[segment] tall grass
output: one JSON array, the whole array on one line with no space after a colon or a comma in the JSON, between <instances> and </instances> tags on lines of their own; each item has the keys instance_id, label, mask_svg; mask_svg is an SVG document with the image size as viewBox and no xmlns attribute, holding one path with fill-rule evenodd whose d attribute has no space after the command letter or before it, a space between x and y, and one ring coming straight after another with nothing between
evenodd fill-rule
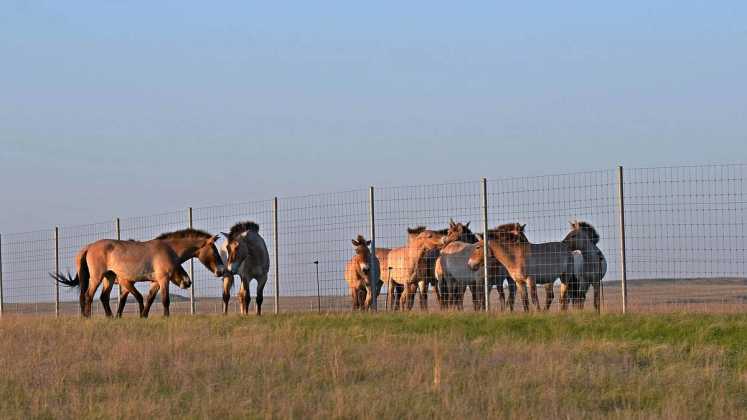
<instances>
[{"instance_id":1,"label":"tall grass","mask_svg":"<svg viewBox=\"0 0 747 420\"><path fill-rule=\"evenodd\" d=\"M115 320L66 318L5 318L0 321L0 418L194 417L199 418L275 417L280 418L666 418L747 418L747 316L733 315L602 316L582 315L489 316L469 314L434 315L294 315L239 318L213 316Z\"/></svg>"}]
</instances>

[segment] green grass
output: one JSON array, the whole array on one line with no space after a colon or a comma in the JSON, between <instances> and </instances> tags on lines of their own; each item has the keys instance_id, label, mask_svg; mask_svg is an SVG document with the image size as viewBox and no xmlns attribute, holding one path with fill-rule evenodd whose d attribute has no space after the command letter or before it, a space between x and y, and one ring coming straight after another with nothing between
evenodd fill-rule
<instances>
[{"instance_id":1,"label":"green grass","mask_svg":"<svg viewBox=\"0 0 747 420\"><path fill-rule=\"evenodd\" d=\"M413 314L340 314L332 315L286 315L255 318L208 316L117 320L65 318L7 318L0 320L0 418L218 417L239 418L428 418L747 418L747 316L739 315L525 315L495 316L468 314L425 315Z\"/></svg>"}]
</instances>

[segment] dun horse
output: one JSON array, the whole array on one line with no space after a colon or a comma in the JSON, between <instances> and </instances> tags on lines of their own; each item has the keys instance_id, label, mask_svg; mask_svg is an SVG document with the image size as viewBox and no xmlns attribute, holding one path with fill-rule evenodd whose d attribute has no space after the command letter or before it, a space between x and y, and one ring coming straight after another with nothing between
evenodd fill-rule
<instances>
[{"instance_id":1,"label":"dun horse","mask_svg":"<svg viewBox=\"0 0 747 420\"><path fill-rule=\"evenodd\" d=\"M382 270L382 279L393 287L389 288L388 297L393 300L395 296L394 289L401 288L402 293L397 302L392 302L395 310L400 304L402 308L413 309L415 289L419 288L421 295L427 292L426 270L423 263L427 253L442 246L446 237L445 232L439 232L417 228L407 230L411 237L406 246L392 249L388 252L386 270ZM426 303L423 299L421 306Z\"/></svg>"},{"instance_id":2,"label":"dun horse","mask_svg":"<svg viewBox=\"0 0 747 420\"><path fill-rule=\"evenodd\" d=\"M605 275L607 270L607 265L606 260L602 252L597 245L599 243L600 237L595 228L589 223L582 221L570 221L571 230L563 241L576 255L580 255L581 259L580 264L580 270L577 270L577 284L571 298L574 305L582 309L586 298L586 294L590 286L594 285L594 308L598 313L600 309L601 281Z\"/></svg>"},{"instance_id":3,"label":"dun horse","mask_svg":"<svg viewBox=\"0 0 747 420\"><path fill-rule=\"evenodd\" d=\"M371 254L369 247L372 241L368 241L361 235L351 241L356 254L347 263L344 275L345 279L348 284L352 300L352 310L366 309L370 309L373 299L377 298L382 283L371 284L372 272L378 268L373 267L370 260ZM378 260L373 263L378 266ZM377 255L382 253L377 250Z\"/></svg>"},{"instance_id":4,"label":"dun horse","mask_svg":"<svg viewBox=\"0 0 747 420\"><path fill-rule=\"evenodd\" d=\"M191 234L182 236L174 233L170 241L156 239L144 242L112 240L99 240L84 247L76 254L76 277L51 274L59 283L71 287L80 287L80 303L82 315L90 318L93 298L99 285L103 282L104 287L100 297L107 316L112 316L109 300L110 292L115 281L126 291L134 295L138 303L140 316L148 315L142 296L134 286L135 282L148 281L156 283L158 287L152 288L149 297L149 303L153 300L156 293L160 288L165 317L169 315L170 300L168 287L170 281L182 288L191 287L191 281L182 268L179 256L172 246L178 245L178 249L190 249L188 245L182 246L185 242L196 243ZM213 244L216 238L206 234L210 238L198 240L204 247L212 248L213 253L205 252L203 262L217 272L222 271L222 264Z\"/></svg>"},{"instance_id":5,"label":"dun horse","mask_svg":"<svg viewBox=\"0 0 747 420\"><path fill-rule=\"evenodd\" d=\"M270 264L269 255L264 239L259 235L259 224L249 221L236 224L231 228L229 233L222 233L227 239L222 247L226 257L227 272L223 280L223 290L224 314L227 314L230 294L234 279L234 274L239 275L241 282L239 293L240 309L241 314L248 314L250 301L250 283L253 278L257 281L257 295L255 300L256 314L261 316L261 308L263 301L263 290L267 281Z\"/></svg>"},{"instance_id":6,"label":"dun horse","mask_svg":"<svg viewBox=\"0 0 747 420\"><path fill-rule=\"evenodd\" d=\"M484 272L471 270L467 263L479 239L468 229L469 224L454 223L451 219L446 239L447 245L440 251L440 255L436 261L435 275L439 282L439 287L444 298L445 307L462 310L465 290L468 286L471 292L474 310L480 310L485 304ZM515 291L515 284L504 267L497 262L489 265L488 281L489 291L494 284L498 290L501 310L505 309L506 300L503 285L504 278L508 280L509 286L509 307L513 310Z\"/></svg>"},{"instance_id":7,"label":"dun horse","mask_svg":"<svg viewBox=\"0 0 747 420\"><path fill-rule=\"evenodd\" d=\"M214 236L206 232L195 229L185 229L163 234L154 239L163 241L175 252L179 264L179 269L182 269L181 264L193 258L197 258L203 265L217 277L221 277L225 271L225 267L215 245L218 236ZM152 283L145 305L143 316L147 318L151 306L160 288L159 283ZM125 307L129 293L126 289L120 287L120 294L119 303L117 311L117 317L121 317ZM106 283L102 294L110 292L106 289ZM186 271L183 276L187 276Z\"/></svg>"},{"instance_id":8,"label":"dun horse","mask_svg":"<svg viewBox=\"0 0 747 420\"><path fill-rule=\"evenodd\" d=\"M567 302L568 285L572 281L574 272L573 255L567 245L559 242L554 242L539 244L533 244L529 242L524 233L524 225L514 223L502 225L488 232L488 247L494 258L506 268L519 287L525 311L529 311L529 305L528 294L531 294L532 300L539 312L540 307L536 289L536 284L546 284L546 301L545 310L549 309L554 296L553 283L559 277L561 281L560 298L562 311L567 308ZM468 264L471 269L476 270L484 263L485 257L481 240L468 260Z\"/></svg>"}]
</instances>

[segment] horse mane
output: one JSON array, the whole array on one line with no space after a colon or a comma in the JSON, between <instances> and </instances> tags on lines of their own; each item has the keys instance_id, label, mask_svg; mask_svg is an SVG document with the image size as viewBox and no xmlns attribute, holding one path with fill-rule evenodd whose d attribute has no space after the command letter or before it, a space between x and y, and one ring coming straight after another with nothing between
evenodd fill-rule
<instances>
[{"instance_id":1,"label":"horse mane","mask_svg":"<svg viewBox=\"0 0 747 420\"><path fill-rule=\"evenodd\" d=\"M238 236L248 231L251 231L255 233L259 233L259 225L252 221L241 222L236 224L232 226L229 232L229 240L235 240L237 236Z\"/></svg>"},{"instance_id":2,"label":"horse mane","mask_svg":"<svg viewBox=\"0 0 747 420\"><path fill-rule=\"evenodd\" d=\"M207 240L214 236L202 230L193 229L189 228L190 229L186 229L165 233L164 233L155 238L158 240L173 239L185 239L190 238L203 239Z\"/></svg>"},{"instance_id":3,"label":"horse mane","mask_svg":"<svg viewBox=\"0 0 747 420\"><path fill-rule=\"evenodd\" d=\"M596 230L592 225L587 222L583 221L572 221L572 229L563 241L564 242L568 242L573 234L578 231L583 231L589 236L589 240L593 243L597 245L600 240L600 236Z\"/></svg>"},{"instance_id":4,"label":"horse mane","mask_svg":"<svg viewBox=\"0 0 747 420\"><path fill-rule=\"evenodd\" d=\"M592 225L587 222L583 221L578 221L577 224L581 230L586 230L589 235L591 240L594 244L598 244L600 240L600 236L596 230Z\"/></svg>"},{"instance_id":5,"label":"horse mane","mask_svg":"<svg viewBox=\"0 0 747 420\"><path fill-rule=\"evenodd\" d=\"M518 223L509 223L507 224L500 225L495 228L489 229L487 233L488 239L495 240L510 242L528 242L528 238L524 235L522 226ZM521 233L517 235L513 232L518 229Z\"/></svg>"},{"instance_id":6,"label":"horse mane","mask_svg":"<svg viewBox=\"0 0 747 420\"><path fill-rule=\"evenodd\" d=\"M419 234L423 232L427 229L425 226L418 226L414 228L408 228L407 230L408 234L415 235Z\"/></svg>"},{"instance_id":7,"label":"horse mane","mask_svg":"<svg viewBox=\"0 0 747 420\"><path fill-rule=\"evenodd\" d=\"M443 229L434 231L437 234L444 235L448 234L448 228Z\"/></svg>"}]
</instances>

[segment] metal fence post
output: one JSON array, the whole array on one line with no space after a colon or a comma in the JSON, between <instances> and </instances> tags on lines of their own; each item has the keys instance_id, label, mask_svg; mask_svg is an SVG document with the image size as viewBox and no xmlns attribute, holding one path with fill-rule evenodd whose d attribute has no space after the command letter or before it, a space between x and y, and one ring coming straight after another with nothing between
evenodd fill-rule
<instances>
[{"instance_id":1,"label":"metal fence post","mask_svg":"<svg viewBox=\"0 0 747 420\"><path fill-rule=\"evenodd\" d=\"M2 257L2 236L0 233L0 318L3 316L4 308L3 282L3 278Z\"/></svg>"},{"instance_id":2,"label":"metal fence post","mask_svg":"<svg viewBox=\"0 0 747 420\"><path fill-rule=\"evenodd\" d=\"M59 227L56 226L54 230L54 236L55 252L54 256L55 260L55 273L58 279L60 275L59 254ZM59 318L60 312L60 305L59 286L59 282L55 280L55 316Z\"/></svg>"},{"instance_id":3,"label":"metal fence post","mask_svg":"<svg viewBox=\"0 0 747 420\"><path fill-rule=\"evenodd\" d=\"M622 302L622 312L627 313L627 281L626 258L626 247L625 224L624 188L623 185L623 166L618 166L617 170L619 215L620 255L621 282Z\"/></svg>"},{"instance_id":4,"label":"metal fence post","mask_svg":"<svg viewBox=\"0 0 747 420\"><path fill-rule=\"evenodd\" d=\"M196 282L194 276L194 259L190 257L190 264L189 268L190 270L189 275L192 282L190 289L190 314L194 316L196 312L195 299L195 292ZM188 211L188 228L193 230L193 208L189 206Z\"/></svg>"},{"instance_id":5,"label":"metal fence post","mask_svg":"<svg viewBox=\"0 0 747 420\"><path fill-rule=\"evenodd\" d=\"M118 217L114 220L115 224L115 228L116 240L121 240L121 225L120 218ZM117 304L119 308L121 299L122 291L121 286L117 285Z\"/></svg>"},{"instance_id":6,"label":"metal fence post","mask_svg":"<svg viewBox=\"0 0 747 420\"><path fill-rule=\"evenodd\" d=\"M279 314L279 285L280 275L279 267L278 224L278 198L274 197L272 206L273 220L273 239L274 261L274 275L275 279L274 284L274 313Z\"/></svg>"},{"instance_id":7,"label":"metal fence post","mask_svg":"<svg viewBox=\"0 0 747 420\"><path fill-rule=\"evenodd\" d=\"M321 298L320 289L319 268L319 262L317 259L314 263L316 271L316 275L317 295L317 307L318 313L321 313Z\"/></svg>"},{"instance_id":8,"label":"metal fence post","mask_svg":"<svg viewBox=\"0 0 747 420\"><path fill-rule=\"evenodd\" d=\"M369 217L370 239L370 259L369 264L370 270L370 274L369 278L371 290L373 297L371 301L371 309L377 312L378 306L378 291L380 288L380 269L376 255L376 237L375 220L374 187L370 185L369 194Z\"/></svg>"},{"instance_id":9,"label":"metal fence post","mask_svg":"<svg viewBox=\"0 0 747 420\"><path fill-rule=\"evenodd\" d=\"M488 206L487 183L487 179L483 177L481 183L482 195L482 212L483 232L484 238L483 242L484 268L484 285L485 307L486 312L490 311L489 295L490 289L488 273L489 273L488 242ZM502 288L502 285L498 286Z\"/></svg>"}]
</instances>

